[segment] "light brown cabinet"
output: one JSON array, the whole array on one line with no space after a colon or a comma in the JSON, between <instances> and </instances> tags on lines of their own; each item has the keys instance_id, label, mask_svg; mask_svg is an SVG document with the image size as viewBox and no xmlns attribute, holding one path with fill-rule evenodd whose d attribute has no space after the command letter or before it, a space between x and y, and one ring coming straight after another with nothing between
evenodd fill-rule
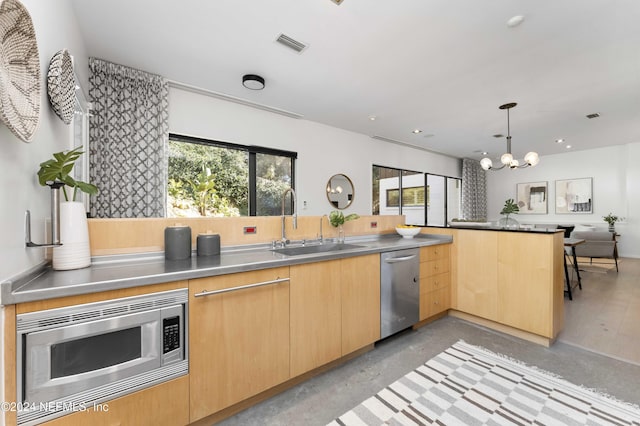
<instances>
[{"instance_id":1,"label":"light brown cabinet","mask_svg":"<svg viewBox=\"0 0 640 426\"><path fill-rule=\"evenodd\" d=\"M291 377L297 376L339 358L342 354L341 285L341 275L342 271L340 259L322 262L291 266L290 271L291 281L290 285L291 313L290 323L291 363Z\"/></svg>"},{"instance_id":2,"label":"light brown cabinet","mask_svg":"<svg viewBox=\"0 0 640 426\"><path fill-rule=\"evenodd\" d=\"M184 376L101 404L96 404L97 410L92 406L88 406L86 411L80 411L43 423L47 426L84 426L88 425L97 426L132 425L148 426L167 425L185 425L189 423L189 415L187 407L187 401L189 393L189 380L188 376Z\"/></svg>"},{"instance_id":3,"label":"light brown cabinet","mask_svg":"<svg viewBox=\"0 0 640 426\"><path fill-rule=\"evenodd\" d=\"M342 321L342 355L346 355L364 347L380 339L380 254L375 254L363 256L341 259L341 299Z\"/></svg>"},{"instance_id":4,"label":"light brown cabinet","mask_svg":"<svg viewBox=\"0 0 640 426\"><path fill-rule=\"evenodd\" d=\"M380 339L380 263L378 254L301 265L290 267L291 288L291 375L294 377L314 369L375 342Z\"/></svg>"},{"instance_id":5,"label":"light brown cabinet","mask_svg":"<svg viewBox=\"0 0 640 426\"><path fill-rule=\"evenodd\" d=\"M190 420L195 421L239 402L285 381L290 378L289 357L290 353L289 344L289 267L271 269L191 280L189 284ZM196 297L196 295L225 289L230 291ZM261 285L242 289L237 288L254 284Z\"/></svg>"},{"instance_id":6,"label":"light brown cabinet","mask_svg":"<svg viewBox=\"0 0 640 426\"><path fill-rule=\"evenodd\" d=\"M452 283L451 306L455 314L470 314L481 319L485 319L529 334L512 333L543 344L549 344L563 328L564 306L563 292L564 280L562 275L564 250L562 233L509 232L505 231L461 229L434 229L433 232L454 235L453 249L455 259L451 273ZM509 329L497 328L504 331ZM480 322L487 325L491 323Z\"/></svg>"},{"instance_id":7,"label":"light brown cabinet","mask_svg":"<svg viewBox=\"0 0 640 426\"><path fill-rule=\"evenodd\" d=\"M451 306L451 280L450 247L447 243L442 245L428 246L420 249L420 320L423 320L448 310Z\"/></svg>"}]
</instances>

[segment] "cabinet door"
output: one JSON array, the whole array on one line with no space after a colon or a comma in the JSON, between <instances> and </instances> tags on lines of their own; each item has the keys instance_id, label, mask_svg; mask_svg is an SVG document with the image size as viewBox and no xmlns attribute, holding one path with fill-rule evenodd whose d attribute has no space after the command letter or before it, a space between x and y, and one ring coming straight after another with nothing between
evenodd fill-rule
<instances>
[{"instance_id":1,"label":"cabinet door","mask_svg":"<svg viewBox=\"0 0 640 426\"><path fill-rule=\"evenodd\" d=\"M87 410L75 412L44 423L45 426L103 426L126 425L153 426L160 425L184 425L189 423L188 403L189 389L189 380L186 375L119 398L99 404L87 404Z\"/></svg>"},{"instance_id":2,"label":"cabinet door","mask_svg":"<svg viewBox=\"0 0 640 426\"><path fill-rule=\"evenodd\" d=\"M341 266L342 326L342 355L348 354L380 339L380 254L371 255L342 259Z\"/></svg>"},{"instance_id":3,"label":"cabinet door","mask_svg":"<svg viewBox=\"0 0 640 426\"><path fill-rule=\"evenodd\" d=\"M497 298L498 288L498 243L497 236L501 232L473 230L458 230L458 239L457 262L458 266L457 289L457 304L452 308L484 318L497 321L498 302Z\"/></svg>"},{"instance_id":4,"label":"cabinet door","mask_svg":"<svg viewBox=\"0 0 640 426\"><path fill-rule=\"evenodd\" d=\"M291 326L290 330L291 352L291 376L294 377L341 357L341 292L340 285L341 273L340 260L328 261L294 266L290 267Z\"/></svg>"},{"instance_id":5,"label":"cabinet door","mask_svg":"<svg viewBox=\"0 0 640 426\"><path fill-rule=\"evenodd\" d=\"M190 281L189 317L190 389L190 410L192 422L243 400L289 379L289 281L281 282L201 297L194 297L197 293L272 281L288 277L288 267L273 269L199 279Z\"/></svg>"}]
</instances>

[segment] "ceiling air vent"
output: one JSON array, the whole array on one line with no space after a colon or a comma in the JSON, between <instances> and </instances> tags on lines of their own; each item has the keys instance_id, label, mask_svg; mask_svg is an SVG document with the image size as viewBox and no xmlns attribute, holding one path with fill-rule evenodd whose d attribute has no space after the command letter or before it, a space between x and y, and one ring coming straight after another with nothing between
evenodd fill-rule
<instances>
[{"instance_id":1,"label":"ceiling air vent","mask_svg":"<svg viewBox=\"0 0 640 426\"><path fill-rule=\"evenodd\" d=\"M307 48L307 45L292 38L282 33L278 37L276 40L279 43L299 53L300 53Z\"/></svg>"},{"instance_id":2,"label":"ceiling air vent","mask_svg":"<svg viewBox=\"0 0 640 426\"><path fill-rule=\"evenodd\" d=\"M592 119L595 118L600 117L600 114L598 113L594 113L590 114L586 115L586 116L588 119Z\"/></svg>"},{"instance_id":3,"label":"ceiling air vent","mask_svg":"<svg viewBox=\"0 0 640 426\"><path fill-rule=\"evenodd\" d=\"M496 138L501 138L505 136L502 134L494 134L493 137Z\"/></svg>"}]
</instances>

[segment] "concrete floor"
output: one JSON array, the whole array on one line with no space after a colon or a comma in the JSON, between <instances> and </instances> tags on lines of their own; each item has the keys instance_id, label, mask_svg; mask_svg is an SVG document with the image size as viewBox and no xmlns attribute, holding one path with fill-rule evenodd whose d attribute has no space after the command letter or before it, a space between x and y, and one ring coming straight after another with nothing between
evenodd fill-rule
<instances>
[{"instance_id":1,"label":"concrete floor","mask_svg":"<svg viewBox=\"0 0 640 426\"><path fill-rule=\"evenodd\" d=\"M527 364L560 375L570 382L603 392L625 401L640 405L640 365L629 363L560 342L548 348L478 326L453 317L445 317L415 331L406 331L376 344L375 349L345 364L295 387L220 423L225 426L246 425L324 425L444 350L460 339L519 360Z\"/></svg>"},{"instance_id":2,"label":"concrete floor","mask_svg":"<svg viewBox=\"0 0 640 426\"><path fill-rule=\"evenodd\" d=\"M619 260L619 273L609 260L609 268L600 263L590 266L587 259L580 263L583 290L574 289L572 302L565 299L565 326L559 337L560 342L572 344L640 365L640 259L623 258ZM607 262L607 260L596 259L600 262Z\"/></svg>"}]
</instances>

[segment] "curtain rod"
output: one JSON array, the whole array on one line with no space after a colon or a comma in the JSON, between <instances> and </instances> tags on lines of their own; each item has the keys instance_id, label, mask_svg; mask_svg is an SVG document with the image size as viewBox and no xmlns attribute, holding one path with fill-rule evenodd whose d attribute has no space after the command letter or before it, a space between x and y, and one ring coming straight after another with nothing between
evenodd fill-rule
<instances>
[{"instance_id":1,"label":"curtain rod","mask_svg":"<svg viewBox=\"0 0 640 426\"><path fill-rule=\"evenodd\" d=\"M300 119L304 117L303 115L285 110L257 103L244 99L221 93L186 84L172 80L167 80L170 87L195 93L220 99L259 109L266 111L275 113L293 118Z\"/></svg>"}]
</instances>

